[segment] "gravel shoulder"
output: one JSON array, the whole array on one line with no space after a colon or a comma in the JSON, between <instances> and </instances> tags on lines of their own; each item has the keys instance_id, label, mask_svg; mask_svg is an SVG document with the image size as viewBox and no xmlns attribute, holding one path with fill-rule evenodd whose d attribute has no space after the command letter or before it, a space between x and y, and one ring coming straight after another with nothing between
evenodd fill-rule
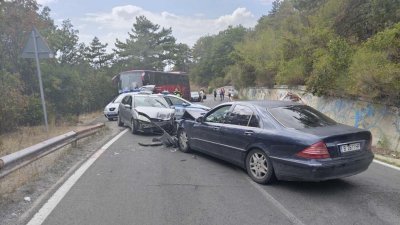
<instances>
[{"instance_id":1,"label":"gravel shoulder","mask_svg":"<svg viewBox=\"0 0 400 225\"><path fill-rule=\"evenodd\" d=\"M85 140L78 142L78 146L74 148L69 148L57 161L56 165L30 182L27 183L19 188L12 194L0 197L0 225L19 224L25 224L26 220L32 215L30 215L34 209L46 201L48 196L52 194L75 169L88 158L98 149L109 140L125 128L121 128L117 126L115 121L108 121L103 117L99 117L89 123L88 125L92 125L100 122L104 122L106 126L101 132Z\"/></svg>"}]
</instances>

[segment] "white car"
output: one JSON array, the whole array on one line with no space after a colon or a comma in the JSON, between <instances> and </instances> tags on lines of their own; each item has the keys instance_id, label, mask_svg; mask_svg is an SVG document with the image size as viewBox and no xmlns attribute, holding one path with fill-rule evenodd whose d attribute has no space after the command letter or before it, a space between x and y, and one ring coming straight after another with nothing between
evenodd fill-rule
<instances>
[{"instance_id":1,"label":"white car","mask_svg":"<svg viewBox=\"0 0 400 225\"><path fill-rule=\"evenodd\" d=\"M131 129L133 134L139 131L144 132L162 132L159 127L163 129L168 132L172 132L175 128L174 123L175 110L169 107L168 103L166 101L162 96L153 94L127 93L122 100L119 106L118 126L128 125Z\"/></svg>"},{"instance_id":2,"label":"white car","mask_svg":"<svg viewBox=\"0 0 400 225\"><path fill-rule=\"evenodd\" d=\"M122 93L115 98L105 107L103 112L104 112L105 117L110 121L114 120L118 118L118 109L119 105L122 100L128 93Z\"/></svg>"}]
</instances>

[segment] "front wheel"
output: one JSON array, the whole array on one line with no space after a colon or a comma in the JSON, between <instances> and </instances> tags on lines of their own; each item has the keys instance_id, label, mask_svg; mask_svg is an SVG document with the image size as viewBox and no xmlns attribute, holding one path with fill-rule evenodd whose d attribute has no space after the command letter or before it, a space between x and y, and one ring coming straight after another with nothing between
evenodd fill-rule
<instances>
[{"instance_id":1,"label":"front wheel","mask_svg":"<svg viewBox=\"0 0 400 225\"><path fill-rule=\"evenodd\" d=\"M265 152L259 149L255 149L250 151L246 158L246 166L247 172L251 179L258 183L263 184L267 184L271 183L276 180L274 173L274 171L272 163L270 159Z\"/></svg>"},{"instance_id":2,"label":"front wheel","mask_svg":"<svg viewBox=\"0 0 400 225\"><path fill-rule=\"evenodd\" d=\"M189 153L191 150L188 143L188 139L186 131L184 129L180 129L178 132L178 144L179 150L185 153Z\"/></svg>"},{"instance_id":3,"label":"front wheel","mask_svg":"<svg viewBox=\"0 0 400 225\"><path fill-rule=\"evenodd\" d=\"M138 128L139 126L137 120L133 119L131 119L131 133L134 134L138 133Z\"/></svg>"}]
</instances>

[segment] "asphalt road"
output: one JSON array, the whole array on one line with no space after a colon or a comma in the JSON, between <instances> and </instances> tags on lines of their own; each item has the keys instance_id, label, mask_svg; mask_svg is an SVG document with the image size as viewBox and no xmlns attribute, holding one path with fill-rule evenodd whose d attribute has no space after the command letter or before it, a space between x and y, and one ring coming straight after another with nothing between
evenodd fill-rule
<instances>
[{"instance_id":1,"label":"asphalt road","mask_svg":"<svg viewBox=\"0 0 400 225\"><path fill-rule=\"evenodd\" d=\"M165 225L190 224L275 224L279 225L290 224L400 224L400 172L374 162L366 172L352 177L319 183L305 182L285 182L281 181L269 186L254 184L242 169L201 154L184 154L172 148L139 146L138 142L150 142L153 137L144 135L132 135L128 131L105 151L80 178L45 220L43 224L53 225L86 224L136 224L140 225L155 224ZM209 98L205 104L214 105L213 99ZM116 126L116 122L110 122L110 126Z\"/></svg>"}]
</instances>

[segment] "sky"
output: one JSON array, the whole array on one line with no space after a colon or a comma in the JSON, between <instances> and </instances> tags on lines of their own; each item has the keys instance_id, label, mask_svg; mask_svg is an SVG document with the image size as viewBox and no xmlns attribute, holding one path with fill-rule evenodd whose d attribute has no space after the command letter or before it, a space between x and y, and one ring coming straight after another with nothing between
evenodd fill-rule
<instances>
[{"instance_id":1,"label":"sky","mask_svg":"<svg viewBox=\"0 0 400 225\"><path fill-rule=\"evenodd\" d=\"M183 43L187 44L191 47L200 37L215 34L231 25L233 26L241 24L245 27L254 27L261 16L266 14L270 11L273 0L159 0L138 0L134 1L120 0L37 0L37 2L43 6L48 6L51 10L51 16L59 26L63 20L70 19L75 29L79 30L79 41L88 44L96 35L101 42L109 44L108 50L111 51L117 38L122 41L125 41L137 16L144 15L152 22L166 28L172 27L173 36L177 39L177 43Z\"/></svg>"}]
</instances>

